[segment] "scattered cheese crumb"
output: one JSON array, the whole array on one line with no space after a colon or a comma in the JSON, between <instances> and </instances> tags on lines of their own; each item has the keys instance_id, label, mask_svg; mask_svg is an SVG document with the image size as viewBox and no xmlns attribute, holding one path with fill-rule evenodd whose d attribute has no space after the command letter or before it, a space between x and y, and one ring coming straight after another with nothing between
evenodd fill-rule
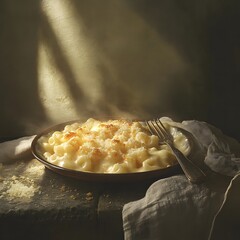
<instances>
[{"instance_id":1,"label":"scattered cheese crumb","mask_svg":"<svg viewBox=\"0 0 240 240\"><path fill-rule=\"evenodd\" d=\"M28 174L36 176L41 176L44 172L45 167L42 163L41 165L34 165L26 169L27 170L23 173L30 175Z\"/></svg>"},{"instance_id":2,"label":"scattered cheese crumb","mask_svg":"<svg viewBox=\"0 0 240 240\"><path fill-rule=\"evenodd\" d=\"M76 200L76 196L72 195L69 197L74 200Z\"/></svg>"},{"instance_id":3,"label":"scattered cheese crumb","mask_svg":"<svg viewBox=\"0 0 240 240\"><path fill-rule=\"evenodd\" d=\"M93 200L93 196L91 192L87 192L89 193L86 193L86 198L84 198L88 201L89 201Z\"/></svg>"},{"instance_id":4,"label":"scattered cheese crumb","mask_svg":"<svg viewBox=\"0 0 240 240\"><path fill-rule=\"evenodd\" d=\"M6 191L6 194L10 196L11 198L15 198L20 197L20 198L25 197L29 198L33 197L36 190L34 187L35 186L27 186L20 182L21 181L16 180L15 182L10 184L10 188Z\"/></svg>"},{"instance_id":5,"label":"scattered cheese crumb","mask_svg":"<svg viewBox=\"0 0 240 240\"><path fill-rule=\"evenodd\" d=\"M65 184L64 186L63 184L60 189L61 192L65 192L66 188Z\"/></svg>"},{"instance_id":6,"label":"scattered cheese crumb","mask_svg":"<svg viewBox=\"0 0 240 240\"><path fill-rule=\"evenodd\" d=\"M6 190L1 194L0 198L5 197L10 200L21 198L22 199L30 199L38 192L39 188L40 187L36 187L33 180L32 180L27 177L21 176L20 177L14 176L10 177L12 178L3 181L3 185Z\"/></svg>"}]
</instances>

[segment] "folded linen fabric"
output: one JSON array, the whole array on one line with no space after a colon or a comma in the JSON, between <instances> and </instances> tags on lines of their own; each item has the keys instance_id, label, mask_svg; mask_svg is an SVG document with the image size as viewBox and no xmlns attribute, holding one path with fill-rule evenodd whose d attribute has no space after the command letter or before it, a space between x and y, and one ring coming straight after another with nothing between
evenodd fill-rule
<instances>
[{"instance_id":1,"label":"folded linen fabric","mask_svg":"<svg viewBox=\"0 0 240 240\"><path fill-rule=\"evenodd\" d=\"M199 240L211 239L211 233L214 227L213 223L221 207L226 199L225 193L228 188L231 178L225 176L234 176L240 171L240 144L235 140L226 136L218 129L204 122L195 121L185 121L181 123L176 123L166 118L162 118L161 121L168 121L171 125L179 127L188 131L192 136L194 140L194 146L192 160L201 164L205 163L212 171L208 171L209 175L207 181L201 184L191 184L182 173L178 175L159 180L152 184L147 191L145 197L139 200L124 205L122 213L124 234L125 240L155 240L159 239L164 240L173 240L177 239L192 240L192 239Z\"/></svg>"},{"instance_id":2,"label":"folded linen fabric","mask_svg":"<svg viewBox=\"0 0 240 240\"><path fill-rule=\"evenodd\" d=\"M10 163L19 159L23 160L25 159L29 159L33 157L31 153L31 144L35 135L33 136L28 136L20 138L13 140L0 143L0 163Z\"/></svg>"}]
</instances>

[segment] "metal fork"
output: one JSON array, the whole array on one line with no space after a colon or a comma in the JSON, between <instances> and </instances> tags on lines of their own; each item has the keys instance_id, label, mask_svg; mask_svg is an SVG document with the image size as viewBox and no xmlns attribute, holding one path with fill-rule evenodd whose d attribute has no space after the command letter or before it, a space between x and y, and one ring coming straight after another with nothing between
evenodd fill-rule
<instances>
[{"instance_id":1,"label":"metal fork","mask_svg":"<svg viewBox=\"0 0 240 240\"><path fill-rule=\"evenodd\" d=\"M196 165L190 160L186 157L185 157L183 153L174 146L173 138L172 136L167 130L163 124L158 118L157 120L147 121L145 121L146 124L149 130L153 135L157 135L161 141L168 145L177 159L183 171L190 182L195 183L200 183L204 181L206 177L205 173Z\"/></svg>"}]
</instances>

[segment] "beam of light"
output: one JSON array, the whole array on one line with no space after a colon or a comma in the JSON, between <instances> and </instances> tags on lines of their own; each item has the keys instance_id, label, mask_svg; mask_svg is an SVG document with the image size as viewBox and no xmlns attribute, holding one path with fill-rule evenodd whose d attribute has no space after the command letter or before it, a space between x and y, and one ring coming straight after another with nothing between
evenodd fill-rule
<instances>
[{"instance_id":1,"label":"beam of light","mask_svg":"<svg viewBox=\"0 0 240 240\"><path fill-rule=\"evenodd\" d=\"M94 60L94 47L93 47L90 39L86 37L84 29L81 25L81 19L76 14L74 9L68 1L55 0L57 1L50 1L42 2L42 13L44 17L46 17L55 35L63 56L70 67L70 70L76 85L83 91L84 97L88 99L88 104L93 105L101 99L102 97L101 85L99 79L100 78ZM39 94L49 119L54 121L65 118L60 115L64 112L68 112L66 119L78 118L79 109L72 96L74 94L68 89L69 79L65 79L66 77L54 63L54 57L52 52L44 41L44 38L40 38L38 53L38 59Z\"/></svg>"},{"instance_id":2,"label":"beam of light","mask_svg":"<svg viewBox=\"0 0 240 240\"><path fill-rule=\"evenodd\" d=\"M55 37L60 51L71 72L72 80L68 79L55 63L57 57L44 40L40 38L39 49L39 83L40 95L49 118L54 121L63 120L67 115L67 119L79 118L77 114L87 112L96 113L100 104L107 105L98 111L108 111L117 116L129 113L133 110L144 112L146 108L157 102L159 110L166 103L165 99L169 82L176 80L172 76L185 71L188 67L183 58L179 54L174 46L161 36L154 27L149 25L143 18L136 13L123 1L108 0L94 8L103 12L98 15L96 11L96 27L89 31L81 18L73 1L61 0L41 0L43 17L46 18ZM100 40L90 38L89 32L103 30L105 38ZM78 94L78 90L81 90L82 99L76 100L74 95ZM76 89L73 94L73 88L69 88L70 81L74 82ZM105 70L105 76L99 69L99 65ZM91 12L90 4L84 9ZM121 102L125 102L124 108L120 109ZM104 9L107 5L111 11ZM98 16L101 20L98 26Z\"/></svg>"},{"instance_id":3,"label":"beam of light","mask_svg":"<svg viewBox=\"0 0 240 240\"><path fill-rule=\"evenodd\" d=\"M69 91L68 90L66 81L64 81L64 77L60 71L55 70L54 62L52 56L47 53L51 52L48 47L44 42L40 41L38 51L38 79L39 95L42 103L45 109L46 114L49 120L54 122L60 121L58 119L67 120L66 115L63 115L63 112L67 112L67 115L73 118L73 119L77 117L77 111L74 104L73 105L73 100Z\"/></svg>"},{"instance_id":4,"label":"beam of light","mask_svg":"<svg viewBox=\"0 0 240 240\"><path fill-rule=\"evenodd\" d=\"M70 66L76 81L78 82L85 93L93 102L98 100L101 96L101 87L99 83L99 77L98 72L95 65L94 58L95 47L91 39L87 37L85 32L84 27L81 23L81 20L75 9L72 5L70 1L54 0L56 1L49 1L42 10L46 15L55 33L61 48Z\"/></svg>"}]
</instances>

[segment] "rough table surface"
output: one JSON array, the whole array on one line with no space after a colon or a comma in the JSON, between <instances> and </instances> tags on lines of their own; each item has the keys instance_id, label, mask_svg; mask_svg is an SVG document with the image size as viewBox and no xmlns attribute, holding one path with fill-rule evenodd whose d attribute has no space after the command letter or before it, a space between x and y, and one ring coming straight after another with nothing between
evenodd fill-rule
<instances>
[{"instance_id":1,"label":"rough table surface","mask_svg":"<svg viewBox=\"0 0 240 240\"><path fill-rule=\"evenodd\" d=\"M139 199L144 196L146 190L154 180L149 180L140 182L126 183L109 183L87 182L62 176L47 169L39 162L35 159L28 161L18 161L12 164L1 166L0 173L0 239L52 239L123 239L122 222L121 214L123 205L128 202Z\"/></svg>"}]
</instances>

